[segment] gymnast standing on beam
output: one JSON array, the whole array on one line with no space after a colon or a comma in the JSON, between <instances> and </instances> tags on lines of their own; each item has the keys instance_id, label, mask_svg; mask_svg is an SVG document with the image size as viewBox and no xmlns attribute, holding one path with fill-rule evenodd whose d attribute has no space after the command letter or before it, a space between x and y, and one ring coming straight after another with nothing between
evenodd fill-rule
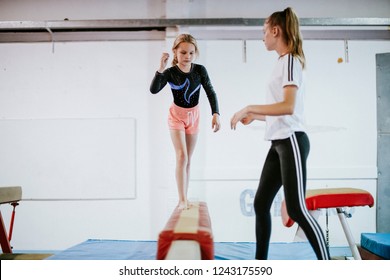
<instances>
[{"instance_id":1,"label":"gymnast standing on beam","mask_svg":"<svg viewBox=\"0 0 390 280\"><path fill-rule=\"evenodd\" d=\"M299 27L299 19L291 7L284 10L276 12L267 18L264 25L264 35L263 39L266 49L270 51L276 51L279 56L269 81L267 91L267 105L249 105L234 114L231 120L231 128L235 129L238 122L248 126L253 120L266 121L265 139L271 141L271 146L264 164L258 188L254 200L254 205L256 220L256 259L267 259L271 232L271 218L270 209L275 196L283 184L286 204L289 216L298 223L305 233L318 259L330 259L329 253L322 230L316 221L307 210L305 202L306 180L306 162L310 148L310 143L304 127L304 79L303 70L305 66L305 58L302 46L302 40Z\"/></svg>"},{"instance_id":2,"label":"gymnast standing on beam","mask_svg":"<svg viewBox=\"0 0 390 280\"><path fill-rule=\"evenodd\" d=\"M172 63L172 67L165 69L169 58L169 53L163 53L160 62L160 66L156 73L151 83L150 88L151 93L155 94L162 90L167 83L170 85L173 96L173 102L169 109L168 122L170 132L176 155L176 179L179 197L179 201L178 205L179 209L186 209L190 207L187 196L190 174L190 164L192 155L197 141L199 121L199 104L200 90L202 86L206 93L211 107L212 115L212 129L216 132L220 129L219 112L217 96L214 90L205 67L201 65L193 63L194 59L198 56L199 52L197 43L194 37L188 34L181 34L175 39L172 49L174 57Z\"/></svg>"}]
</instances>

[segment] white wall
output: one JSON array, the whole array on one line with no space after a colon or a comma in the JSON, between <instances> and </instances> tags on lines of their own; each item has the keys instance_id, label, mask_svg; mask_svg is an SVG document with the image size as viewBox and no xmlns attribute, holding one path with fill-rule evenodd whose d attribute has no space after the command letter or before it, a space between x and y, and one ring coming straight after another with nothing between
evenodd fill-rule
<instances>
[{"instance_id":1,"label":"white wall","mask_svg":"<svg viewBox=\"0 0 390 280\"><path fill-rule=\"evenodd\" d=\"M2 157L2 161L10 163L9 167L19 160L23 161L22 167L17 170L1 169L1 185L22 185L25 200L18 208L13 241L14 249L63 249L92 237L122 239L152 239L156 237L150 233L150 212L149 132L149 113L152 108L148 105L148 83L152 70L148 68L150 50L154 43L140 42L104 43L56 43L54 55L49 44L1 44L1 119L1 123L14 121L16 126L21 122L30 122L38 129L37 134L46 129L44 120L53 120L53 122L74 121L77 126L86 121L100 121L108 120L116 124L124 120L136 120L136 174L132 168L124 171L126 175L118 182L117 174L108 174L102 186L96 185L101 182L85 180L75 174L68 174L68 178L59 177L57 183L53 180L45 180L53 174L62 174L63 170L58 170L59 159L54 160L56 164L46 166L45 170L37 171L33 162L24 162L24 154L20 151L12 157ZM121 170L124 166L115 160L117 156L127 152L133 141L126 143L119 138L126 127L122 127L105 140L92 138L89 147L98 143L101 151L95 149L95 153L101 153L101 160L115 169ZM61 189L53 193L53 188L65 187L62 180L67 180L70 190L76 184L91 191L78 198L91 200L79 200ZM89 161L86 170L96 170L90 176L101 177L103 170L98 170L102 163ZM81 167L77 162L72 164L73 156L63 153L62 161L65 167L70 168L74 165ZM95 193L94 188L102 187L105 193ZM12 132L12 127L7 126L11 131L1 131L6 136ZM48 136L47 145L51 145L52 134ZM135 179L135 190L128 190L133 184ZM36 154L37 163L41 158L41 154ZM34 187L37 182L47 185ZM36 170L37 174L31 174L30 169ZM49 197L42 191L46 187ZM107 154L105 150L110 150L113 154ZM134 126L129 122L129 128ZM56 151L61 151L62 145ZM59 131L54 129L53 134Z\"/></svg>"},{"instance_id":2,"label":"white wall","mask_svg":"<svg viewBox=\"0 0 390 280\"><path fill-rule=\"evenodd\" d=\"M343 1L331 0L327 1L317 0L306 1L302 0L271 1L265 0L246 0L242 1L228 0L112 0L108 1L102 0L86 0L82 1L74 0L36 0L32 1L26 0L0 0L0 20L62 20L66 18L72 20L97 19L155 18L180 18L187 17L198 18L207 17L211 18L226 17L266 17L276 10L281 10L288 6L294 7L300 17L388 17L390 10L390 3L386 0L378 0L370 1L368 5L366 0L347 0Z\"/></svg>"},{"instance_id":3,"label":"white wall","mask_svg":"<svg viewBox=\"0 0 390 280\"><path fill-rule=\"evenodd\" d=\"M149 86L162 51L170 48L171 42L113 42L55 43L53 54L51 43L0 44L0 122L37 120L135 119L136 164L134 193L126 193L119 199L99 197L89 200L60 198L53 196L43 199L35 195L31 182L37 182L38 176L31 178L28 162L25 170L1 170L0 185L21 185L26 195L18 208L12 243L15 250L62 250L91 238L141 240L155 240L170 214L177 198L174 177L174 153L166 125L166 116L171 97L168 87L156 96L149 94ZM242 41L199 41L201 55L197 61L207 67L220 101L222 130L216 134L211 132L209 107L205 95L201 99L202 113L201 132L194 156L190 197L207 201L209 208L216 241L254 241L254 219L251 206L251 195L255 191L265 153L269 144L263 141L263 124L256 124L233 131L229 129L230 117L236 110L249 103L258 103L264 100L264 88L276 54L266 52L261 41L247 41L247 62L243 60ZM336 63L339 57L344 58L344 41L305 41L305 50L308 62L307 117L312 148L309 160L309 188L326 187L361 187L376 195L376 116L375 53L390 52L390 43L383 41L349 41L349 63ZM173 17L188 16L197 17L265 17L271 12L291 3L298 7L303 17L353 16L378 17L388 16L389 1L379 1L367 8L359 1L353 1L357 9L349 9L350 2L318 8L319 1L311 1L315 7L306 5L301 1L284 1L282 7L267 1L249 1L245 7L235 1L216 7L216 1L166 1L167 9L162 1L83 1L83 7L68 1L34 1L34 10L30 1L0 1L0 20L91 19ZM357 242L362 231L375 231L375 209L362 208L354 210L357 214L349 221ZM295 230L282 227L279 212L280 195L275 203L273 241L292 241ZM331 245L347 244L335 215L331 219ZM112 152L120 153L129 148L123 143L116 145L113 137L111 144ZM8 225L10 215L10 207L2 204L1 211ZM89 169L100 168L100 163L92 164ZM46 189L54 189L51 183ZM15 174L11 182L10 173Z\"/></svg>"}]
</instances>

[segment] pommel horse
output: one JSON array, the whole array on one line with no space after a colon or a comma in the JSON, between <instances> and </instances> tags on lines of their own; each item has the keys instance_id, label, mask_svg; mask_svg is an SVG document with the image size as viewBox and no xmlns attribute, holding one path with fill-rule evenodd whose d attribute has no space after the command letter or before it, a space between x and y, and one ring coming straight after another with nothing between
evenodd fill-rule
<instances>
[{"instance_id":1,"label":"pommel horse","mask_svg":"<svg viewBox=\"0 0 390 280\"><path fill-rule=\"evenodd\" d=\"M374 204L374 199L370 193L364 190L353 188L325 188L321 189L306 190L306 205L308 210L311 211L322 209L336 208L337 213L353 256L355 260L361 260L361 257L345 217L350 217L352 216L345 211L345 207L367 206L372 207ZM295 223L288 215L285 202L283 199L281 210L282 222L286 227L290 227Z\"/></svg>"},{"instance_id":2,"label":"pommel horse","mask_svg":"<svg viewBox=\"0 0 390 280\"><path fill-rule=\"evenodd\" d=\"M12 237L13 227L15 215L15 209L22 197L22 189L19 185L14 187L0 187L0 204L10 204L13 206L13 210L11 218L10 227L10 231L8 236L1 212L0 213L0 227L1 225L0 234L0 241L3 253L12 253L12 248L10 244Z\"/></svg>"},{"instance_id":3,"label":"pommel horse","mask_svg":"<svg viewBox=\"0 0 390 280\"><path fill-rule=\"evenodd\" d=\"M165 228L160 232L158 240L157 257L158 260L210 260L214 259L214 249L213 238L210 219L206 202L192 202L190 208L183 210L175 208L172 214L166 224Z\"/></svg>"}]
</instances>

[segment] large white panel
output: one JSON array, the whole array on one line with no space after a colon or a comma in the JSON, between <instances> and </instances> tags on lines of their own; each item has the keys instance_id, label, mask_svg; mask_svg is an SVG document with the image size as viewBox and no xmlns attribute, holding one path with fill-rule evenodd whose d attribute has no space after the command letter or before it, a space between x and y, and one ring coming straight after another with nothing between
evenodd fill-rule
<instances>
[{"instance_id":1,"label":"large white panel","mask_svg":"<svg viewBox=\"0 0 390 280\"><path fill-rule=\"evenodd\" d=\"M36 43L30 44L0 44L0 139L1 184L22 185L24 199L17 208L12 244L15 250L62 250L91 238L128 239L156 239L157 233L151 230L151 213L161 209L150 205L151 153L149 131L149 86L159 54L149 64L151 50L159 46L159 42L126 42L55 43L53 54L51 44ZM6 225L9 225L11 207L0 205Z\"/></svg>"},{"instance_id":2,"label":"large white panel","mask_svg":"<svg viewBox=\"0 0 390 280\"><path fill-rule=\"evenodd\" d=\"M0 120L0 127L1 134L0 141L0 185L21 185L23 189L23 199L91 199L134 198L136 194L136 127L134 119L34 119L30 120Z\"/></svg>"}]
</instances>

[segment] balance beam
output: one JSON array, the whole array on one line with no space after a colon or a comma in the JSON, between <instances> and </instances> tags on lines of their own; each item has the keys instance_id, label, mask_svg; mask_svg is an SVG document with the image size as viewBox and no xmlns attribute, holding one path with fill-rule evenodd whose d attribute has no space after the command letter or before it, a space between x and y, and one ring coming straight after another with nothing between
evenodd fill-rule
<instances>
[{"instance_id":1,"label":"balance beam","mask_svg":"<svg viewBox=\"0 0 390 280\"><path fill-rule=\"evenodd\" d=\"M307 190L306 195L306 205L308 210L311 211L323 209L335 208L338 214L339 219L346 237L353 256L355 260L361 260L361 257L345 217L351 217L351 215L346 213L344 207L368 206L371 207L374 205L374 200L371 194L365 190L354 188L325 188L321 189ZM285 201L283 200L281 208L282 222L286 227L290 227L295 223L288 215Z\"/></svg>"},{"instance_id":2,"label":"balance beam","mask_svg":"<svg viewBox=\"0 0 390 280\"><path fill-rule=\"evenodd\" d=\"M192 202L190 208L183 210L176 207L166 224L165 228L160 232L157 247L157 260L172 259L180 260L187 259L195 259L210 260L214 259L214 249L213 238L210 219L206 202Z\"/></svg>"},{"instance_id":3,"label":"balance beam","mask_svg":"<svg viewBox=\"0 0 390 280\"><path fill-rule=\"evenodd\" d=\"M15 208L18 204L21 199L22 195L22 189L19 185L15 187L0 187L0 204L4 204L9 203L14 207L12 214L10 225L10 229L9 236L7 236L7 231L3 219L2 215L0 210L0 241L3 253L12 253L12 249L10 243L12 236L13 226L15 214Z\"/></svg>"}]
</instances>

